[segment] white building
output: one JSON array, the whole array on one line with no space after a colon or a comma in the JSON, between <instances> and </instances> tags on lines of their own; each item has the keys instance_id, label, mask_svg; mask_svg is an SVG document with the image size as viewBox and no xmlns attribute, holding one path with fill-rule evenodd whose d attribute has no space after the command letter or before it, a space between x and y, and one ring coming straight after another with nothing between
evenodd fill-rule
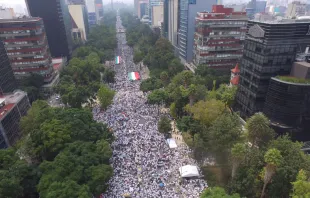
<instances>
[{"instance_id":1,"label":"white building","mask_svg":"<svg viewBox=\"0 0 310 198\"><path fill-rule=\"evenodd\" d=\"M161 23L163 22L163 14L164 8L163 10L163 5L160 5L156 6L152 6L152 27L161 27Z\"/></svg>"},{"instance_id":2,"label":"white building","mask_svg":"<svg viewBox=\"0 0 310 198\"><path fill-rule=\"evenodd\" d=\"M304 16L306 12L306 4L304 3L299 2L301 1L293 1L293 2L289 4L287 9L286 12L286 17L288 18L292 18L300 16Z\"/></svg>"},{"instance_id":3,"label":"white building","mask_svg":"<svg viewBox=\"0 0 310 198\"><path fill-rule=\"evenodd\" d=\"M5 8L0 6L0 19L12 19L16 17L15 14L14 9L12 8Z\"/></svg>"},{"instance_id":4,"label":"white building","mask_svg":"<svg viewBox=\"0 0 310 198\"><path fill-rule=\"evenodd\" d=\"M83 5L68 5L70 15L71 15L73 22L75 27L72 30L73 38L78 38L82 40L82 41L86 41L87 40L88 30L88 15L86 7Z\"/></svg>"}]
</instances>

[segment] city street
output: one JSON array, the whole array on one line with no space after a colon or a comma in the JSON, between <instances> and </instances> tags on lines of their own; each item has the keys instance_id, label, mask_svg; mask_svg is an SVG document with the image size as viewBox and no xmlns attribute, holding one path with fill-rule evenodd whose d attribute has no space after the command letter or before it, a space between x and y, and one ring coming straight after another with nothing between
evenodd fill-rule
<instances>
[{"instance_id":1,"label":"city street","mask_svg":"<svg viewBox=\"0 0 310 198\"><path fill-rule=\"evenodd\" d=\"M128 72L137 72L141 73L139 66L133 63L133 51L130 47L126 45L126 38L125 33L117 33L118 43L117 56L121 56L121 64L115 66L116 75L115 78L116 83L110 86L117 92L112 103L105 112L98 107L93 109L94 119L100 122L107 123L109 127L113 129L115 140L112 144L113 154L111 161L115 173L109 182L109 188L103 197L114 198L124 197L147 198L156 198L160 197L171 198L187 197L185 198L198 198L200 193L207 187L206 182L201 178L182 179L180 176L179 168L185 165L196 165L196 161L188 157L190 152L186 145L182 144L176 148L170 149L163 134L160 134L157 129L157 123L159 119L157 105L147 105L147 94L140 91L140 81L130 81L128 77ZM123 28L119 16L115 28Z\"/></svg>"}]
</instances>

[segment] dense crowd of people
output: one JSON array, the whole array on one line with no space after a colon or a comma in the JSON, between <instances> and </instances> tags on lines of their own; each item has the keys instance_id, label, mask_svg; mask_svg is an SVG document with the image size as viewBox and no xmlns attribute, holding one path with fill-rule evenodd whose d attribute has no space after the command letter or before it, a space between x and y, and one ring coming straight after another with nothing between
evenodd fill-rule
<instances>
[{"instance_id":1,"label":"dense crowd of people","mask_svg":"<svg viewBox=\"0 0 310 198\"><path fill-rule=\"evenodd\" d=\"M207 186L206 182L201 178L181 179L179 171L180 167L188 164L193 165L197 164L194 160L188 157L190 152L186 145L180 145L176 148L170 149L165 139L164 135L158 132L157 125L159 118L157 106L147 104L147 94L139 90L140 81L130 81L128 77L129 72L139 71L139 67L133 63L133 51L130 47L126 45L126 38L125 33L117 33L118 45L118 55L122 57L122 61L120 65L115 65L116 76L115 77L115 83L110 85L116 92L113 102L106 111L100 111L99 107L94 108L93 113L95 119L99 122L107 123L114 133L115 139L111 146L113 149L113 155L111 159L111 163L114 169L114 174L109 183L108 191L102 196L110 198L128 197L141 198L151 198L155 197L176 198L184 197L189 198L197 198L199 195ZM117 28L123 28L119 16L116 24Z\"/></svg>"}]
</instances>

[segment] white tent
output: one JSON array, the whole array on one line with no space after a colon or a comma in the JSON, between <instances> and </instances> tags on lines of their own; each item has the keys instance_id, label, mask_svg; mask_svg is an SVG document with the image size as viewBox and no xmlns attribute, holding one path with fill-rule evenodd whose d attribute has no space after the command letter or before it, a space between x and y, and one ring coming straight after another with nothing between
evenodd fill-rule
<instances>
[{"instance_id":1,"label":"white tent","mask_svg":"<svg viewBox=\"0 0 310 198\"><path fill-rule=\"evenodd\" d=\"M199 172L198 171L197 166L187 165L185 166L183 166L179 168L180 173L181 177L192 177L199 176Z\"/></svg>"},{"instance_id":2,"label":"white tent","mask_svg":"<svg viewBox=\"0 0 310 198\"><path fill-rule=\"evenodd\" d=\"M171 138L166 140L169 146L169 148L177 148L177 143L176 145L175 139Z\"/></svg>"}]
</instances>

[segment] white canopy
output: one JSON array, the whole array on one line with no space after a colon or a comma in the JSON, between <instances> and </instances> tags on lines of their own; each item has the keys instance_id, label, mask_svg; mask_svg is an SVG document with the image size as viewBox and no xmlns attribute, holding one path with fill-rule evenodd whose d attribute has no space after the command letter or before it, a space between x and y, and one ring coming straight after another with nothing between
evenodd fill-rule
<instances>
[{"instance_id":1,"label":"white canopy","mask_svg":"<svg viewBox=\"0 0 310 198\"><path fill-rule=\"evenodd\" d=\"M166 140L169 146L169 148L177 148L177 143L176 145L175 139L171 138Z\"/></svg>"},{"instance_id":2,"label":"white canopy","mask_svg":"<svg viewBox=\"0 0 310 198\"><path fill-rule=\"evenodd\" d=\"M197 166L187 165L185 166L183 166L179 168L180 173L181 177L192 177L199 176L199 172L198 171Z\"/></svg>"}]
</instances>

